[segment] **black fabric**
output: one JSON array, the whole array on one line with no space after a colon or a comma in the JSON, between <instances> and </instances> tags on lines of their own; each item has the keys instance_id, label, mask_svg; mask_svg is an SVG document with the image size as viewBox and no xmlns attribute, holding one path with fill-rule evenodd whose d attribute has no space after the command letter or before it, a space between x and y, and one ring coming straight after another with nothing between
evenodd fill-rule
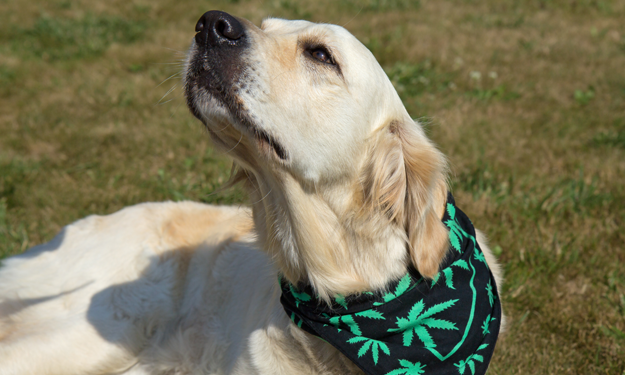
<instances>
[{"instance_id":1,"label":"black fabric","mask_svg":"<svg viewBox=\"0 0 625 375\"><path fill-rule=\"evenodd\" d=\"M470 374L484 374L488 367L499 332L501 318L501 308L495 281L476 240L474 227L466 215L456 207L453 197L449 194L443 222L449 229L450 248L437 276L432 280L425 279L412 267L403 278L390 284L385 292L366 292L345 297L336 295L331 306L318 300L309 285L293 285L281 279L282 296L281 301L285 311L294 323L306 331L321 338L334 346L369 375Z\"/></svg>"}]
</instances>

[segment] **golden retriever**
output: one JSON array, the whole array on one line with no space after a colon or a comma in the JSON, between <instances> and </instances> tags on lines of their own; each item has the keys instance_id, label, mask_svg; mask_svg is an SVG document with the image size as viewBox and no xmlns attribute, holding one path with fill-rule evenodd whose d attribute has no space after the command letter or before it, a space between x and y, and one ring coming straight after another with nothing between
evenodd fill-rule
<instances>
[{"instance_id":1,"label":"golden retriever","mask_svg":"<svg viewBox=\"0 0 625 375\"><path fill-rule=\"evenodd\" d=\"M184 79L187 102L193 114L205 124L216 146L232 157L237 167L231 182L244 182L250 194L251 209L207 205L189 202L144 203L107 216L90 216L65 227L53 240L5 261L0 271L0 375L103 374L357 374L363 371L333 346L299 328L282 309L278 271L292 284L308 283L325 303L335 296L383 290L413 267L428 280L436 276L449 248L449 231L442 222L448 190L446 160L406 111L392 85L372 54L354 37L340 26L267 18L259 28L248 21L213 10L200 18L185 66ZM499 286L502 273L480 232L476 238Z\"/></svg>"}]
</instances>

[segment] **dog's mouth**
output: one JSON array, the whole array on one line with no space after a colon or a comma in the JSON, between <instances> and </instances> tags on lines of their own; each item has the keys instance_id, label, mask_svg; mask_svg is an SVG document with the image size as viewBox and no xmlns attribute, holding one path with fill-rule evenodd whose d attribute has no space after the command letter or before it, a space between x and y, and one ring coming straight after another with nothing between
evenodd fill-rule
<instances>
[{"instance_id":1,"label":"dog's mouth","mask_svg":"<svg viewBox=\"0 0 625 375\"><path fill-rule=\"evenodd\" d=\"M272 150L278 158L284 161L288 160L288 156L283 146L261 129L254 127L252 130L254 133L255 138L259 144L260 148L264 149L268 148Z\"/></svg>"},{"instance_id":2,"label":"dog's mouth","mask_svg":"<svg viewBox=\"0 0 625 375\"><path fill-rule=\"evenodd\" d=\"M288 154L285 149L279 141L261 128L250 116L236 95L236 90L233 90L232 95L216 95L210 90L210 86L198 86L195 88L196 94L192 97L188 97L187 101L192 113L211 131L212 123L210 113L205 113L199 109L198 102L211 102L214 98L217 102L208 105L210 106L219 107L227 113L228 122L239 132L245 134L254 140L260 150L267 154L272 154L282 161L288 160ZM217 92L226 93L226 90L219 90ZM210 108L211 112L219 108ZM218 136L212 130L213 136ZM200 98L204 96L207 98ZM235 143L240 144L240 142Z\"/></svg>"},{"instance_id":3,"label":"dog's mouth","mask_svg":"<svg viewBox=\"0 0 625 375\"><path fill-rule=\"evenodd\" d=\"M197 23L195 41L188 58L185 76L185 93L188 105L192 113L205 124L213 136L217 136L216 131L210 130L215 117L222 119L226 117L228 122L239 132L253 139L261 153L273 155L283 162L289 158L286 150L277 139L262 128L262 124L251 115L240 95L240 91L253 84L254 78L244 58L248 52L251 39L242 23L234 17L224 12L211 11L204 14Z\"/></svg>"}]
</instances>

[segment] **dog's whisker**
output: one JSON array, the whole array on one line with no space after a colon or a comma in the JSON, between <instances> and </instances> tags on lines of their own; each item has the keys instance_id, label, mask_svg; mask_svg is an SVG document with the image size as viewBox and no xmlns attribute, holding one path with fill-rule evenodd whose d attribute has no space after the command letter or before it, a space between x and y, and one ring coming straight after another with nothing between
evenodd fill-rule
<instances>
[{"instance_id":1,"label":"dog's whisker","mask_svg":"<svg viewBox=\"0 0 625 375\"><path fill-rule=\"evenodd\" d=\"M186 62L186 59L181 59L171 62L155 62L149 64L151 65L175 65L184 66Z\"/></svg>"},{"instance_id":2,"label":"dog's whisker","mask_svg":"<svg viewBox=\"0 0 625 375\"><path fill-rule=\"evenodd\" d=\"M157 103L157 105L163 104L162 103L163 99L169 95L172 92L176 89L177 85L175 85L167 91L161 98Z\"/></svg>"},{"instance_id":3,"label":"dog's whisker","mask_svg":"<svg viewBox=\"0 0 625 375\"><path fill-rule=\"evenodd\" d=\"M261 202L269 196L269 195L272 191L272 189L269 189L269 190L261 199L256 202L252 203L252 205L253 205L257 204Z\"/></svg>"},{"instance_id":4,"label":"dog's whisker","mask_svg":"<svg viewBox=\"0 0 625 375\"><path fill-rule=\"evenodd\" d=\"M165 101L160 102L162 101L159 101L156 105L158 106L163 105L169 103L177 98L172 98Z\"/></svg>"},{"instance_id":5,"label":"dog's whisker","mask_svg":"<svg viewBox=\"0 0 625 375\"><path fill-rule=\"evenodd\" d=\"M294 69L288 69L290 70L286 70L270 78L271 81L274 81L279 77L287 73L294 71Z\"/></svg>"},{"instance_id":6,"label":"dog's whisker","mask_svg":"<svg viewBox=\"0 0 625 375\"><path fill-rule=\"evenodd\" d=\"M361 13L364 8L364 5L361 5L359 11L347 22L340 26L345 27L350 23Z\"/></svg>"},{"instance_id":7,"label":"dog's whisker","mask_svg":"<svg viewBox=\"0 0 625 375\"><path fill-rule=\"evenodd\" d=\"M240 135L240 137L238 141L230 150L226 151L226 153L230 153L232 151L239 145L242 140L243 136L242 132Z\"/></svg>"},{"instance_id":8,"label":"dog's whisker","mask_svg":"<svg viewBox=\"0 0 625 375\"><path fill-rule=\"evenodd\" d=\"M230 123L226 123L226 124L223 128L213 131L216 133L220 133L224 131L230 127L231 125Z\"/></svg>"},{"instance_id":9,"label":"dog's whisker","mask_svg":"<svg viewBox=\"0 0 625 375\"><path fill-rule=\"evenodd\" d=\"M174 49L169 47L161 46L156 46L159 48L165 49L178 54L186 55L186 51L182 51Z\"/></svg>"},{"instance_id":10,"label":"dog's whisker","mask_svg":"<svg viewBox=\"0 0 625 375\"><path fill-rule=\"evenodd\" d=\"M255 189L250 191L250 195L254 195L256 192L260 191L260 185L256 185L256 188ZM247 175L249 180L249 175L247 171L245 171L246 177Z\"/></svg>"},{"instance_id":11,"label":"dog's whisker","mask_svg":"<svg viewBox=\"0 0 625 375\"><path fill-rule=\"evenodd\" d=\"M164 84L164 83L177 76L182 76L183 72L181 71L177 71L179 72L174 73L164 80L158 85L155 87L157 88Z\"/></svg>"}]
</instances>

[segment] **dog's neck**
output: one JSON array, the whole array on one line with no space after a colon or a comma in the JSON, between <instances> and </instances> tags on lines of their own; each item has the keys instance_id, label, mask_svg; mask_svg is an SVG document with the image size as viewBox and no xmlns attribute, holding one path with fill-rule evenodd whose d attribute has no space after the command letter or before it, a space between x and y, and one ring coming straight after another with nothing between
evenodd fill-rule
<instances>
[{"instance_id":1,"label":"dog's neck","mask_svg":"<svg viewBox=\"0 0 625 375\"><path fill-rule=\"evenodd\" d=\"M291 283L305 282L311 284L321 298L328 299L336 294L348 294L382 289L392 280L396 279L405 273L409 262L409 256L406 249L406 234L383 215L370 212L363 213L356 182L344 183L311 191L302 186L292 177L286 174L280 177L279 184L275 178L265 178L257 173L249 178L255 225L263 248L275 261L279 269Z\"/></svg>"}]
</instances>

